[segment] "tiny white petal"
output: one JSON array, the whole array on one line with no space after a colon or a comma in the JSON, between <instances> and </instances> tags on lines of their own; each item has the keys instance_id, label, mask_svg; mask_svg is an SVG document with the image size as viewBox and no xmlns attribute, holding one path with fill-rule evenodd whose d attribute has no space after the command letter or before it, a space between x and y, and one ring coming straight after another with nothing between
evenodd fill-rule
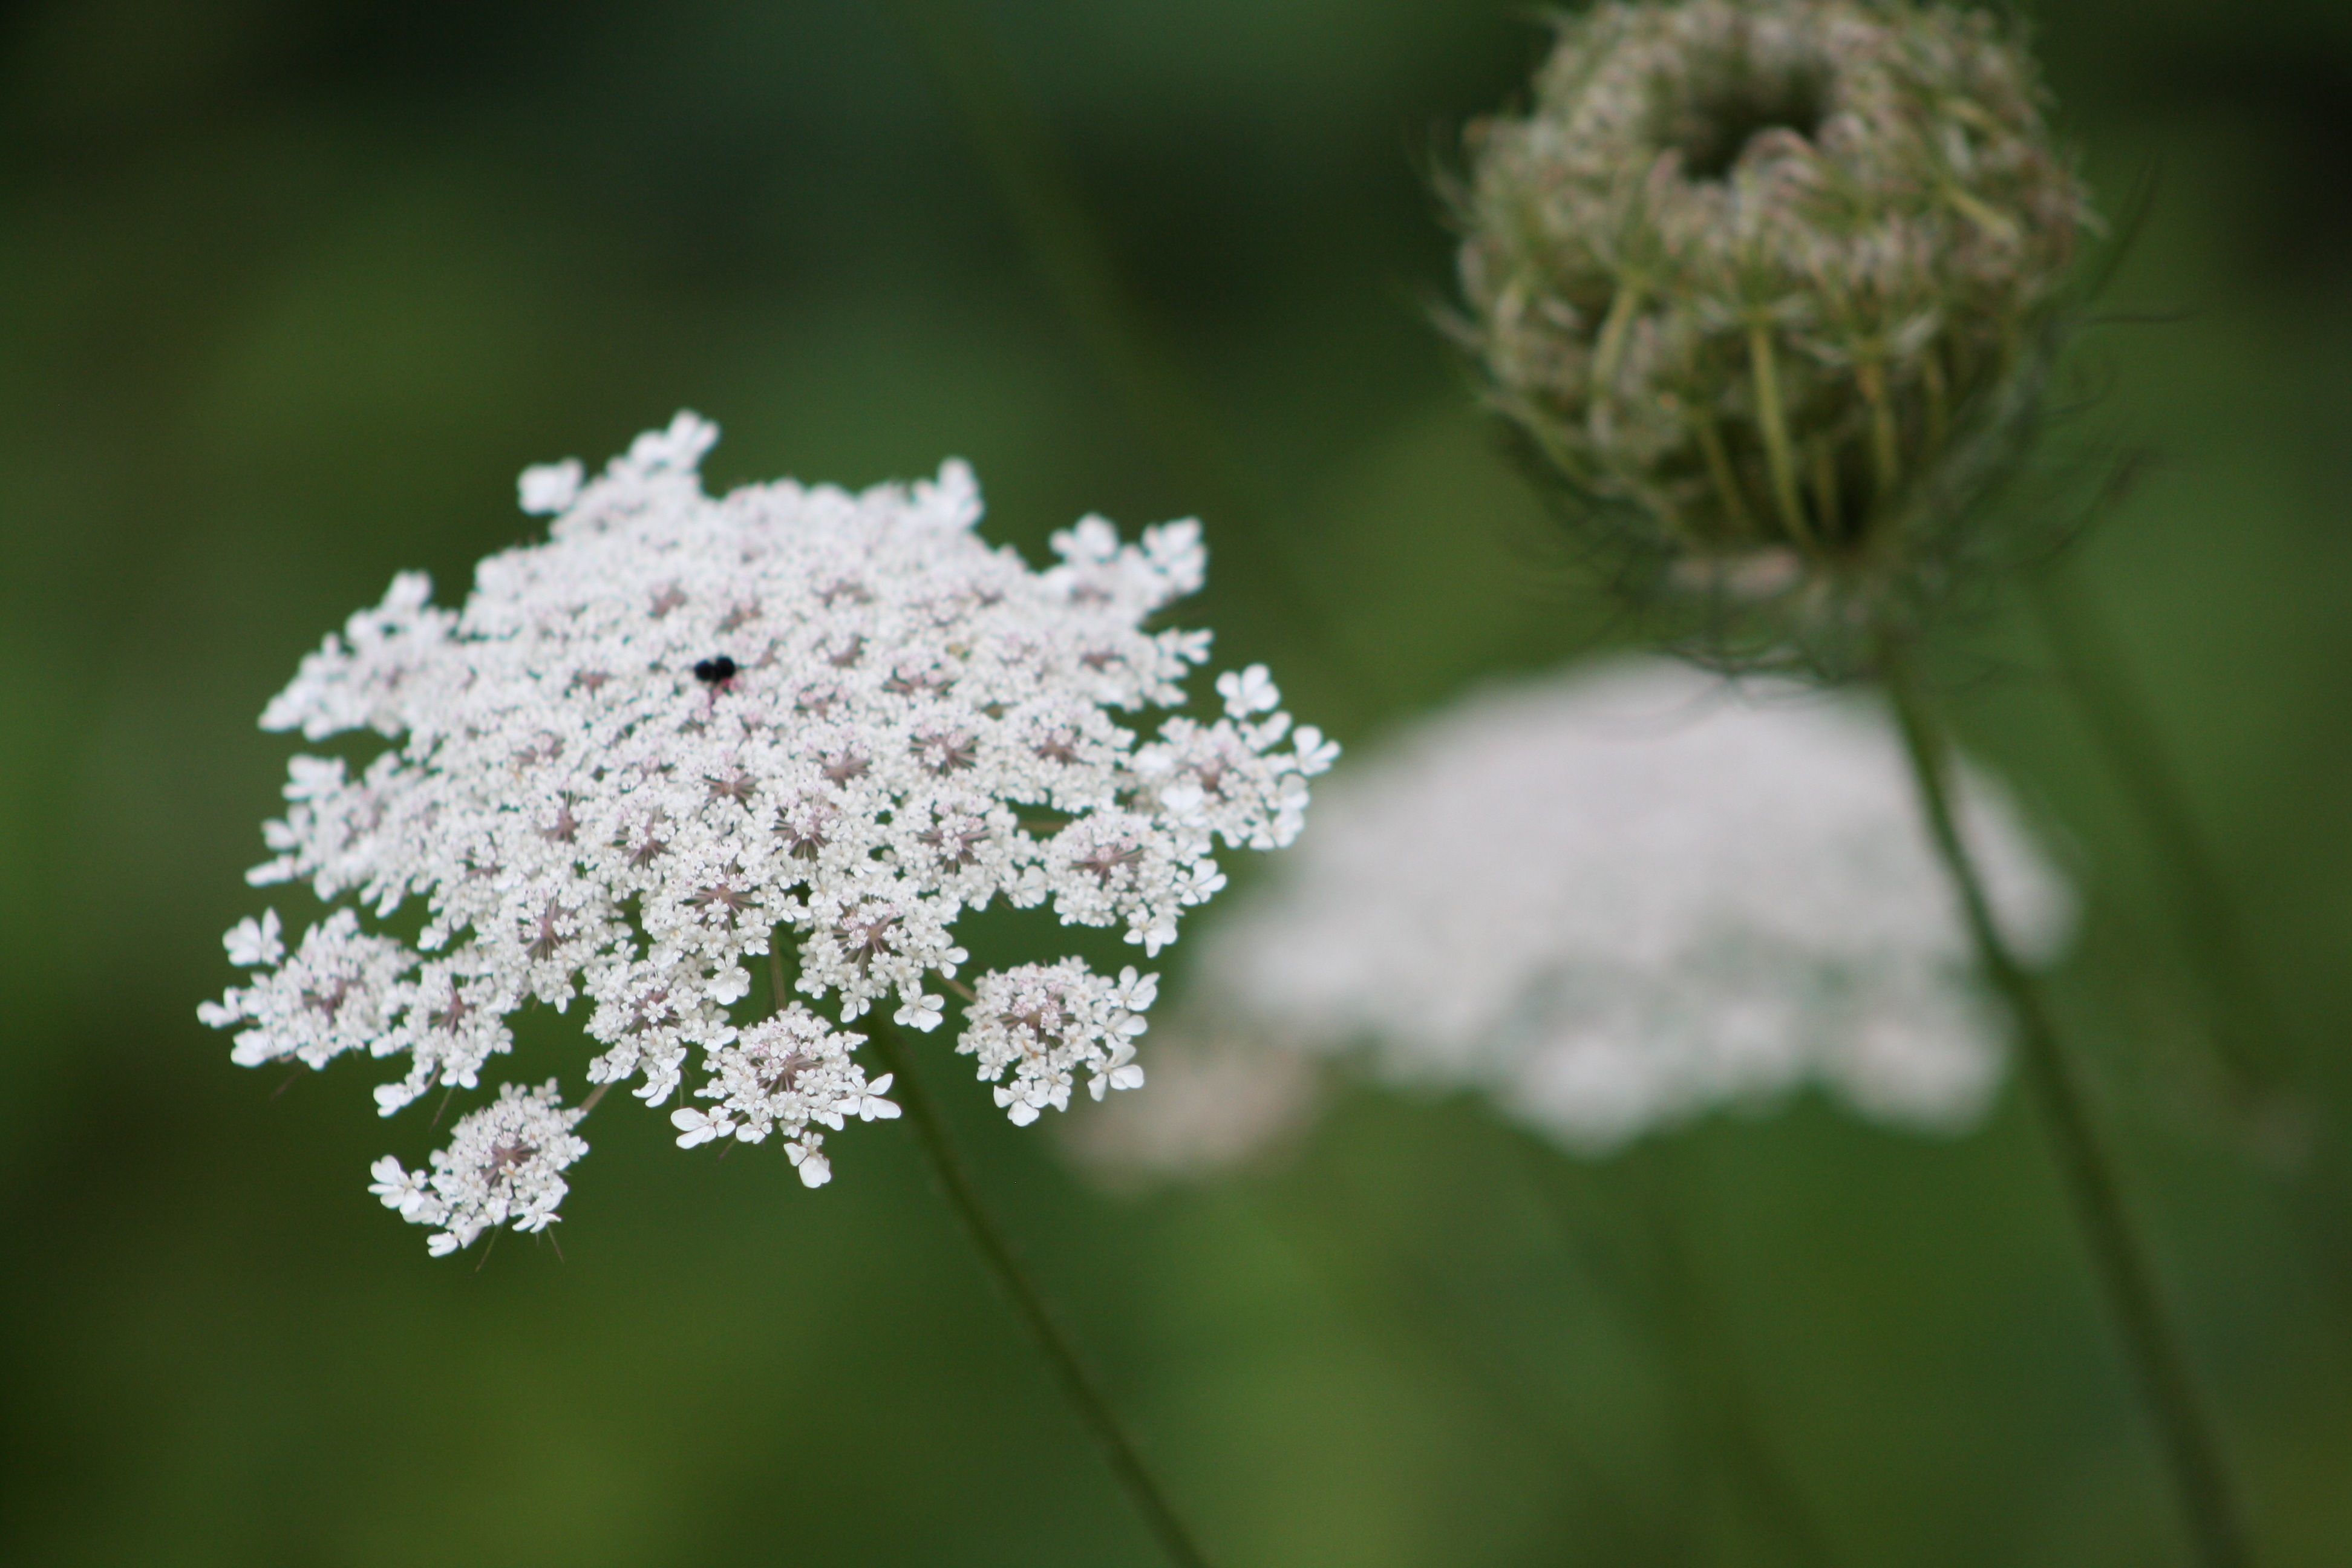
<instances>
[{"instance_id":1,"label":"tiny white petal","mask_svg":"<svg viewBox=\"0 0 2352 1568\"><path fill-rule=\"evenodd\" d=\"M541 515L558 513L568 508L578 494L584 476L583 466L577 459L565 459L557 463L534 466L524 469L518 483L520 510L529 514Z\"/></svg>"},{"instance_id":2,"label":"tiny white petal","mask_svg":"<svg viewBox=\"0 0 2352 1568\"><path fill-rule=\"evenodd\" d=\"M274 965L283 958L285 951L281 939L279 920L276 910L270 908L257 921L249 917L241 921L225 935L224 943L231 963L241 967Z\"/></svg>"}]
</instances>

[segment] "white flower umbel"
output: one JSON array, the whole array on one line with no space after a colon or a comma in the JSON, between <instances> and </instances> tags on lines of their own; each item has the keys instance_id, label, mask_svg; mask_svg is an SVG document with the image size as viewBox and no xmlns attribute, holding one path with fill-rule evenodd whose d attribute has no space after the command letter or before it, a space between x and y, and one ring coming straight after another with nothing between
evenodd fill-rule
<instances>
[{"instance_id":1,"label":"white flower umbel","mask_svg":"<svg viewBox=\"0 0 2352 1568\"><path fill-rule=\"evenodd\" d=\"M290 959L284 953L276 910L240 922L224 938L233 963L265 969L251 986L229 989L221 1002L200 1005L200 1020L215 1027L242 1026L231 1056L239 1065L255 1066L289 1058L315 1069L348 1049L376 1049L394 1038L394 1017L412 1005L417 987L403 978L415 964L415 957L395 940L362 932L356 913L342 908L309 930Z\"/></svg>"},{"instance_id":2,"label":"white flower umbel","mask_svg":"<svg viewBox=\"0 0 2352 1568\"><path fill-rule=\"evenodd\" d=\"M711 1110L682 1108L671 1112L681 1148L723 1138L756 1143L778 1132L804 1184L815 1188L830 1179L830 1163L820 1152L822 1136L809 1130L812 1122L838 1131L850 1120L896 1119L899 1108L883 1097L892 1083L888 1074L868 1081L848 1054L865 1037L839 1031L795 1002L781 1014L743 1031L733 1043L709 1053L714 1078L698 1091L700 1097L720 1102Z\"/></svg>"},{"instance_id":3,"label":"white flower umbel","mask_svg":"<svg viewBox=\"0 0 2352 1568\"><path fill-rule=\"evenodd\" d=\"M1028 965L982 977L966 1011L971 1021L957 1049L978 1056L982 1079L994 1082L1011 1074L1012 1081L994 1089L996 1101L1017 1125L1034 1122L1044 1109L1067 1110L1074 1070L1087 1071L1089 1093L1099 1101L1107 1089L1140 1088L1145 1079L1132 1042L1147 1028L1143 1014L1156 999L1158 978L1126 967L1116 983L1091 973L1079 960L1066 959L1055 965Z\"/></svg>"},{"instance_id":4,"label":"white flower umbel","mask_svg":"<svg viewBox=\"0 0 2352 1568\"><path fill-rule=\"evenodd\" d=\"M1678 664L1643 660L1485 694L1399 735L1379 756L1319 793L1318 832L1261 893L1208 932L1192 985L1192 1005L1252 1033L1328 1050L1366 1045L1388 1077L1435 1086L1476 1088L1573 1149L1596 1153L1717 1106L1773 1097L1808 1079L1827 1085L1865 1113L1899 1123L1955 1128L1979 1113L1999 1077L1998 1024L1971 980L1968 937L1927 837L1894 727L1880 712L1774 680L1731 684ZM2072 897L1990 784L1969 780L1967 827L1990 877L1996 907L2024 952L2046 958L2071 930Z\"/></svg>"},{"instance_id":5,"label":"white flower umbel","mask_svg":"<svg viewBox=\"0 0 2352 1568\"><path fill-rule=\"evenodd\" d=\"M407 1171L389 1154L373 1164L371 1192L409 1221L437 1227L427 1247L436 1257L467 1247L483 1231L506 1223L527 1234L543 1230L558 1220L557 1207L569 1189L561 1173L587 1152L588 1145L572 1131L586 1111L562 1107L555 1080L534 1089L502 1084L498 1100L467 1114L457 1122L449 1147L431 1155L431 1174Z\"/></svg>"},{"instance_id":6,"label":"white flower umbel","mask_svg":"<svg viewBox=\"0 0 2352 1568\"><path fill-rule=\"evenodd\" d=\"M352 1049L407 1061L376 1096L387 1115L438 1085L472 1089L525 1003L585 1004L593 1084L632 1080L648 1104L669 1099L698 1047L709 1108L675 1112L681 1142L778 1137L810 1185L827 1177L820 1130L893 1112L838 1027L880 1005L903 1026L935 1029L966 954L952 934L959 916L996 900L1122 931L1149 958L1174 939L1181 916L1223 886L1213 849L1287 844L1333 748L1311 727L1294 730L1262 668L1222 677L1223 718L1170 717L1148 733L1119 717L1181 704L1209 637L1142 623L1202 582L1204 554L1196 523L1155 526L1130 545L1097 517L1054 536L1055 564L1040 572L973 531L982 506L970 469L950 462L934 481L852 493L786 481L706 495L697 469L717 430L685 414L589 480L577 462L530 469L520 485L526 510L554 514L547 540L485 559L461 608L436 607L425 577L409 573L310 657L262 721L315 741L370 731L391 744L296 758L257 884L300 880L335 908L287 954L274 910L228 933L231 959L260 973L202 1011L207 1024L237 1029L236 1060L318 1065ZM1072 1072L1097 1089L1140 1081L1129 1058L1150 983L1097 979L1068 962L980 978L971 1050L1018 1122L1065 1101ZM739 1016L775 932L797 949L797 988L835 1017L796 1005L761 1025ZM464 1243L498 1204L461 1208L434 1177L433 1194L390 1178L387 1202ZM544 1224L552 1198L501 1210Z\"/></svg>"}]
</instances>

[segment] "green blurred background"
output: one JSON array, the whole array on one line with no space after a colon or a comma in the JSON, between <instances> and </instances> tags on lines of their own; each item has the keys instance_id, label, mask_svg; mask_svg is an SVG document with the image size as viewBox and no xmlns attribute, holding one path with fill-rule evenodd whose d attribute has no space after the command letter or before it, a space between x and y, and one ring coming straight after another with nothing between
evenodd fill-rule
<instances>
[{"instance_id":1,"label":"green blurred background","mask_svg":"<svg viewBox=\"0 0 2352 1568\"><path fill-rule=\"evenodd\" d=\"M512 486L526 461L608 455L684 405L721 422L713 483L783 474L859 484L971 458L991 497L990 532L1029 549L1087 509L1134 524L1207 510L1213 585L1188 618L1217 626L1222 662L1272 658L1296 711L1357 746L1495 671L1552 666L1618 634L1468 402L1464 374L1425 323L1449 266L1425 172L1462 117L1508 100L1543 43L1521 5L1430 0L972 0L978 31L1063 146L1145 324L1197 384L1230 445L1208 458L1146 428L1027 254L925 45L933 5L80 0L0 11L0 1560L11 1563L1151 1563L1156 1555L950 1222L902 1127L845 1134L833 1187L804 1193L780 1158L686 1158L658 1115L600 1114L555 1249L512 1237L488 1262L439 1262L363 1192L368 1160L430 1146L416 1121L378 1121L358 1067L293 1083L236 1068L193 1009L229 980L217 933L260 901L241 884L290 748L253 721L303 651L406 565L458 592L475 558L529 535ZM1815 1102L1711 1123L1599 1169L1547 1160L1475 1107L1350 1094L1289 1165L1202 1192L1100 1197L933 1062L983 1178L1205 1533L1230 1564L2168 1563L2180 1535L2031 1116L2013 1089L1984 1130L1948 1142L1876 1131ZM2155 170L2153 213L2109 300L2168 320L2094 333L2095 425L2163 459L2074 561L2115 626L2241 904L2317 1133L2300 1166L2253 1151L2210 1098L2200 989L2167 879L2012 605L1997 602L1943 646L1960 727L2072 842L2092 916L2062 987L2273 1564L2352 1563L2352 10L2336 0L2051 0L2038 26L2067 127L2109 205Z\"/></svg>"}]
</instances>

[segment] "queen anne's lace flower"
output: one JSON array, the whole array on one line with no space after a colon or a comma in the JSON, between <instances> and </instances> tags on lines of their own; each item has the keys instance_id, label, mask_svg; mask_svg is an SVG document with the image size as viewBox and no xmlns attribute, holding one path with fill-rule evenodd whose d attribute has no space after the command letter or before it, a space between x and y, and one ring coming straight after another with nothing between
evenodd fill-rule
<instances>
[{"instance_id":1,"label":"queen anne's lace flower","mask_svg":"<svg viewBox=\"0 0 2352 1568\"><path fill-rule=\"evenodd\" d=\"M409 1060L376 1094L387 1115L439 1085L467 1089L510 1043L505 1019L525 1003L586 1004L590 1080L663 1103L701 1051L708 1106L674 1112L682 1143L777 1135L811 1186L827 1178L820 1130L896 1113L838 1026L884 1005L900 1026L934 1029L968 955L952 935L959 916L996 900L1122 931L1149 958L1175 938L1181 916L1223 886L1214 848L1286 845L1334 749L1310 726L1294 729L1262 667L1221 677L1222 719L1170 718L1147 735L1115 716L1180 705L1208 635L1142 625L1203 579L1197 524L1163 524L1129 545L1096 517L1054 537L1056 564L1040 573L973 532L981 503L969 468L950 462L933 482L851 493L783 481L708 497L697 470L717 431L685 414L589 481L577 462L529 469L520 486L526 510L555 514L548 541L486 559L461 609L435 607L426 578L409 573L310 657L262 721L315 741L367 729L394 742L371 758L297 756L256 884L301 880L336 907L287 954L274 910L227 933L231 960L259 973L201 1011L205 1023L239 1029L235 1059L321 1064L352 1048ZM1073 1072L1097 1093L1141 1081L1131 1057L1152 981L1097 978L1072 961L980 977L965 1044L1016 1122L1066 1101ZM456 1247L503 1216L544 1225L577 1140L540 1139L528 1196L512 1172L483 1186L478 1117L524 1115L513 1092L464 1123L429 1184L380 1165L384 1199ZM790 932L800 991L838 1018L795 1005L748 1028L736 1016L775 931ZM551 1087L530 1114L559 1118Z\"/></svg>"},{"instance_id":2,"label":"queen anne's lace flower","mask_svg":"<svg viewBox=\"0 0 2352 1568\"><path fill-rule=\"evenodd\" d=\"M1187 1052L1223 1064L1213 1079L1234 1125L1277 1131L1292 1118L1252 1102L1263 1088L1228 1064L1249 1050L1367 1048L1379 1070L1398 1081L1478 1090L1575 1150L1597 1153L1726 1103L1752 1102L1816 1080L1869 1115L1901 1124L1956 1128L1980 1112L1999 1078L1998 1027L1973 984L1968 938L1924 832L1898 741L1884 716L1775 680L1732 686L1678 664L1649 660L1490 694L1410 731L1366 765L1321 793L1317 833L1272 883L1208 931L1165 1064L1172 1075ZM1968 777L1963 818L2005 927L2022 953L2046 959L2071 930L2072 897L1987 781ZM1081 1144L1097 1162L1136 1173L1230 1162L1253 1141L1202 1131L1202 1097L1160 1097L1123 1106L1124 1138L1093 1128ZM1162 1111L1189 1125L1154 1131Z\"/></svg>"},{"instance_id":3,"label":"queen anne's lace flower","mask_svg":"<svg viewBox=\"0 0 2352 1568\"><path fill-rule=\"evenodd\" d=\"M1882 620L1914 616L1948 596L1958 575L2038 552L2048 541L1976 504L2010 469L2030 432L2064 283L2091 217L2085 190L2050 135L2038 69L2017 27L1981 7L1898 0L1636 0L1581 6L1564 16L1526 112L1475 122L1461 190L1464 338L1482 360L1491 400L1525 435L1543 470L1576 498L1575 526L1619 559L1624 586L1694 592L1713 656L1855 668Z\"/></svg>"},{"instance_id":4,"label":"queen anne's lace flower","mask_svg":"<svg viewBox=\"0 0 2352 1568\"><path fill-rule=\"evenodd\" d=\"M697 1093L719 1103L710 1110L683 1108L671 1112L681 1148L727 1137L757 1143L778 1131L804 1184L814 1188L830 1179L830 1163L819 1151L822 1137L808 1131L812 1122L837 1131L852 1117L865 1121L897 1118L899 1108L884 1097L893 1079L887 1074L868 1082L848 1055L865 1037L840 1031L796 1003L781 1014L742 1032L734 1042L709 1054L714 1078Z\"/></svg>"},{"instance_id":5,"label":"queen anne's lace flower","mask_svg":"<svg viewBox=\"0 0 2352 1568\"><path fill-rule=\"evenodd\" d=\"M1143 1015L1156 999L1158 977L1126 967L1116 983L1092 973L1077 959L1066 959L1055 965L1027 965L982 977L967 1012L972 1022L957 1049L979 1057L981 1078L992 1082L1012 1075L994 1090L996 1101L1017 1125L1034 1121L1045 1108L1066 1110L1075 1070L1087 1070L1088 1093L1098 1101L1108 1089L1139 1088L1145 1079L1133 1042L1147 1028Z\"/></svg>"},{"instance_id":6,"label":"queen anne's lace flower","mask_svg":"<svg viewBox=\"0 0 2352 1568\"><path fill-rule=\"evenodd\" d=\"M562 1108L554 1079L536 1089L502 1084L499 1100L459 1119L449 1147L431 1155L432 1174L404 1170L394 1157L387 1155L372 1166L372 1193L410 1222L436 1226L427 1248L436 1257L468 1246L481 1232L506 1223L527 1234L543 1230L561 1218L555 1210L569 1189L561 1173L587 1152L588 1145L571 1131L586 1111Z\"/></svg>"},{"instance_id":7,"label":"queen anne's lace flower","mask_svg":"<svg viewBox=\"0 0 2352 1568\"><path fill-rule=\"evenodd\" d=\"M403 977L416 964L415 956L396 941L362 931L357 914L344 908L308 931L291 958L285 956L274 909L259 922L243 921L224 938L233 962L249 967L272 965L248 987L229 989L221 1002L202 1004L199 1019L215 1028L251 1025L238 1033L232 1057L239 1065L255 1066L289 1058L315 1069L348 1049L389 1050L396 1036L395 1018L412 1008L417 987Z\"/></svg>"}]
</instances>

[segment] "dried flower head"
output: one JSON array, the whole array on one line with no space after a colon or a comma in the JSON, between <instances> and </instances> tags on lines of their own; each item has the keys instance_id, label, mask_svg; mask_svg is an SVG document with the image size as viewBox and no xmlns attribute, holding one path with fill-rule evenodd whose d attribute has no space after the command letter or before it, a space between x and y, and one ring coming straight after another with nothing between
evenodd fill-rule
<instances>
[{"instance_id":1,"label":"dried flower head","mask_svg":"<svg viewBox=\"0 0 2352 1568\"><path fill-rule=\"evenodd\" d=\"M529 469L520 486L526 510L555 514L548 540L485 559L461 609L435 607L425 578L410 573L310 657L262 721L316 741L368 730L392 742L370 755L297 756L256 884L304 880L333 909L288 953L275 910L228 932L229 957L257 974L200 1011L206 1023L238 1029L236 1060L320 1066L349 1051L407 1062L375 1095L387 1115L438 1085L472 1089L525 1003L585 1006L592 1084L631 1080L650 1105L669 1100L698 1047L708 1079L673 1117L680 1144L778 1138L809 1185L827 1179L823 1131L897 1112L840 1026L883 1005L907 1027L934 1029L966 952L953 939L958 917L996 900L1123 931L1149 958L1175 938L1180 917L1222 887L1214 846L1273 848L1298 832L1308 786L1336 752L1312 727L1294 730L1262 668L1221 677L1223 718L1169 717L1148 737L1117 716L1181 704L1207 634L1142 628L1145 619L1202 583L1204 556L1195 523L1164 524L1127 545L1097 517L1055 536L1056 564L1040 573L973 532L981 504L969 469L950 462L934 482L851 493L785 481L707 496L697 470L717 431L687 414L587 482L577 462ZM1017 1122L1066 1101L1071 1072L1084 1069L1095 1092L1141 1083L1133 1056L1153 977L1097 978L1069 960L981 977L964 1043ZM561 1170L583 1151L550 1087L469 1115L427 1179L380 1163L378 1192L446 1249L500 1222L535 1230L553 1219ZM772 996L757 1024L741 1016L772 941L791 949L798 990L838 1017Z\"/></svg>"},{"instance_id":2,"label":"dried flower head","mask_svg":"<svg viewBox=\"0 0 2352 1568\"><path fill-rule=\"evenodd\" d=\"M1631 584L1691 591L1716 615L1718 657L1792 658L1835 668L1875 623L1916 613L1986 548L1969 511L2017 453L2043 372L2059 290L2089 216L2084 189L2051 144L2032 57L1989 15L1910 0L1690 0L1602 5L1564 19L1527 116L1480 121L1469 129L1460 272L1470 312L1463 331L1483 363L1493 399L1579 502L1578 515L1626 556Z\"/></svg>"},{"instance_id":3,"label":"dried flower head","mask_svg":"<svg viewBox=\"0 0 2352 1568\"><path fill-rule=\"evenodd\" d=\"M2000 1077L1999 1024L1975 986L1966 931L1928 844L1894 726L1879 711L1774 679L1731 684L1678 663L1652 658L1494 691L1414 727L1320 793L1315 837L1205 933L1173 1030L1234 1050L1365 1053L1381 1075L1403 1083L1476 1090L1574 1151L1596 1154L1721 1106L1770 1100L1810 1081L1828 1087L1864 1114L1900 1125L1958 1128L1979 1113ZM2070 932L2073 899L1994 788L1968 776L1964 821L2019 951L2046 959ZM1130 1140L1151 1147L1157 1165L1229 1163L1249 1141L1202 1133L1198 1101L1161 1103L1158 1093L1121 1108ZM1225 1071L1217 1079L1233 1129L1284 1125L1248 1075ZM1133 1128L1179 1118L1163 1138Z\"/></svg>"}]
</instances>

